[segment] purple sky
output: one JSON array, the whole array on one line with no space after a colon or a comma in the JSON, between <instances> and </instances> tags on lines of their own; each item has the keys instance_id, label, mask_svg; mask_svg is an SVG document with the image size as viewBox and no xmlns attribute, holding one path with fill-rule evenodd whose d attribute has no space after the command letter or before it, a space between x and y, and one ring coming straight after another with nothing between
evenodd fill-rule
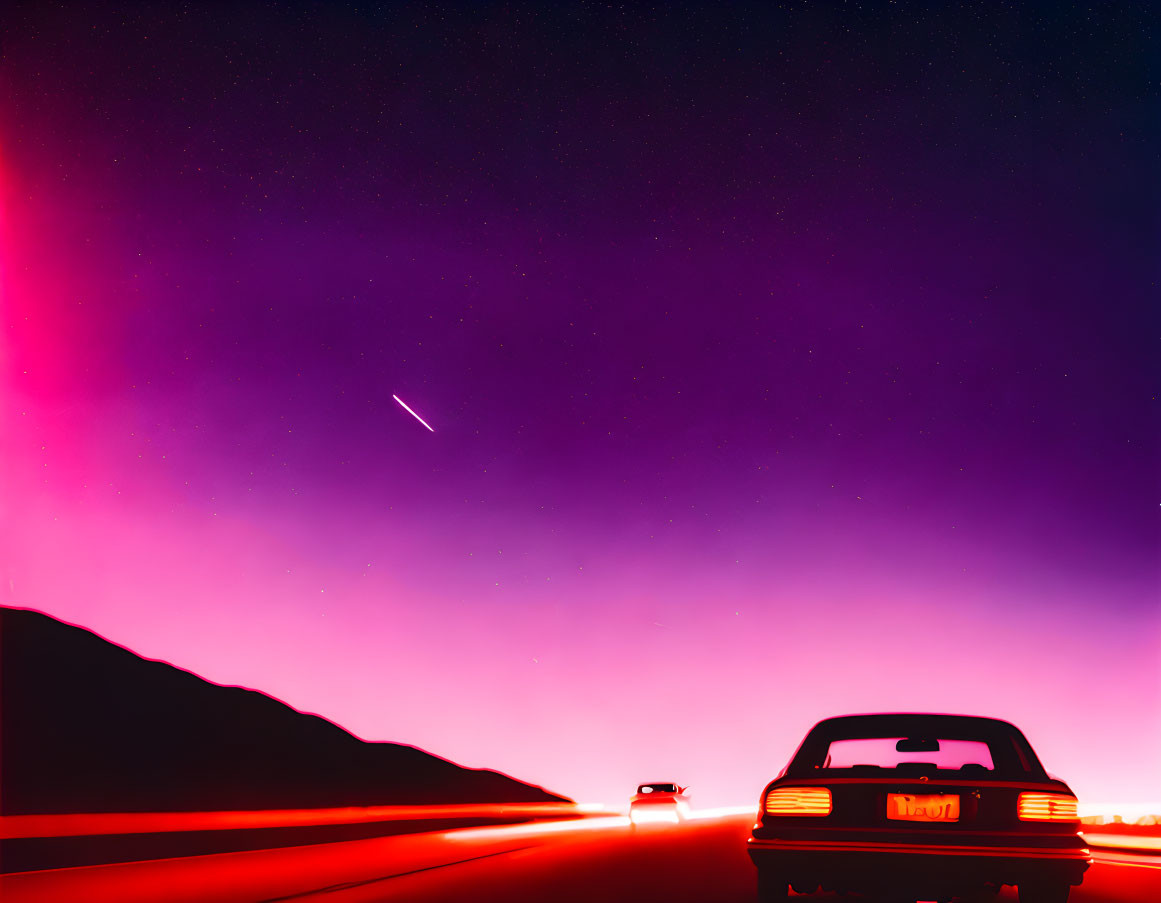
<instances>
[{"instance_id":1,"label":"purple sky","mask_svg":"<svg viewBox=\"0 0 1161 903\"><path fill-rule=\"evenodd\" d=\"M641 780L688 782L701 805L750 803L816 719L850 711L924 709L1004 716L1022 726L1048 766L1088 800L1161 799L1161 599L1158 562L1157 76L1147 6L1043 15L1034 7L873 14L806 9L635 14L589 5L556 12L498 5L461 12L405 7L373 13L285 6L176 12L166 3L130 11L33 3L8 14L0 96L3 503L0 602L37 608L219 682L256 687L366 737L412 743L465 764L494 767L584 800L622 802ZM429 433L391 399L394 393L435 427Z\"/></svg>"}]
</instances>

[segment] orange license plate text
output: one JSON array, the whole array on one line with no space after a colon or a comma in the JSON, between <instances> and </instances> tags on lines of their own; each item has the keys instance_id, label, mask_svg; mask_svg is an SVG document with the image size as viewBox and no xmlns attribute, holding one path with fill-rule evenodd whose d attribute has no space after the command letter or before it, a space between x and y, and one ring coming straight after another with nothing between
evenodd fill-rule
<instances>
[{"instance_id":1,"label":"orange license plate text","mask_svg":"<svg viewBox=\"0 0 1161 903\"><path fill-rule=\"evenodd\" d=\"M958 822L960 810L960 796L951 794L917 795L905 794L887 794L887 819L926 822Z\"/></svg>"}]
</instances>

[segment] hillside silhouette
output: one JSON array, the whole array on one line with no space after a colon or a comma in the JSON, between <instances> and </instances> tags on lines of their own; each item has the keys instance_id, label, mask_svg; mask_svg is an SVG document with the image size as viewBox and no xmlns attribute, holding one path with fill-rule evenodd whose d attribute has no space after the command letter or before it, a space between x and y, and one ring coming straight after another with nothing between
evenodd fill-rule
<instances>
[{"instance_id":1,"label":"hillside silhouette","mask_svg":"<svg viewBox=\"0 0 1161 903\"><path fill-rule=\"evenodd\" d=\"M323 718L298 712L261 692L213 684L171 665L142 658L83 629L30 610L0 607L0 810L4 815L78 812L193 811L496 802L570 802L565 798L493 771L466 769L410 746L361 740Z\"/></svg>"}]
</instances>

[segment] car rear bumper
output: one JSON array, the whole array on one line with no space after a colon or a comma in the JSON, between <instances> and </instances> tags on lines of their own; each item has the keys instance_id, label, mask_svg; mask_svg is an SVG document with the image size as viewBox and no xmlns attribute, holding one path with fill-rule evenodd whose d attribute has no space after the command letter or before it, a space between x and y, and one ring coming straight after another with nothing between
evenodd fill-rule
<instances>
[{"instance_id":1,"label":"car rear bumper","mask_svg":"<svg viewBox=\"0 0 1161 903\"><path fill-rule=\"evenodd\" d=\"M676 810L683 811L688 810L689 806L687 800L676 800L672 798L667 799L653 800L633 800L630 804L630 811Z\"/></svg>"},{"instance_id":2,"label":"car rear bumper","mask_svg":"<svg viewBox=\"0 0 1161 903\"><path fill-rule=\"evenodd\" d=\"M919 888L948 888L1050 881L1079 885L1092 859L1087 847L1049 848L1034 846L982 844L896 844L863 840L833 841L750 838L747 850L756 868L778 874L791 885L837 890L906 885Z\"/></svg>"},{"instance_id":3,"label":"car rear bumper","mask_svg":"<svg viewBox=\"0 0 1161 903\"><path fill-rule=\"evenodd\" d=\"M676 802L671 799L666 801L652 801L632 802L629 808L629 819L635 823L642 821L682 821L689 811L687 803L681 802Z\"/></svg>"}]
</instances>

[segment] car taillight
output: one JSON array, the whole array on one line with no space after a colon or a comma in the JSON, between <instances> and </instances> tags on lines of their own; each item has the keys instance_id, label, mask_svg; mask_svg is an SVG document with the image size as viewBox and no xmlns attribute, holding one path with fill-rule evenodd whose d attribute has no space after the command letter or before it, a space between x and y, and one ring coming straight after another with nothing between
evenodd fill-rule
<instances>
[{"instance_id":1,"label":"car taillight","mask_svg":"<svg viewBox=\"0 0 1161 903\"><path fill-rule=\"evenodd\" d=\"M1019 795L1017 809L1018 819L1029 821L1062 822L1078 821L1077 799L1071 795L1047 793L1024 792Z\"/></svg>"},{"instance_id":2,"label":"car taillight","mask_svg":"<svg viewBox=\"0 0 1161 903\"><path fill-rule=\"evenodd\" d=\"M830 789L820 787L777 787L768 792L765 802L765 812L770 815L781 816L826 816L832 812L832 801Z\"/></svg>"}]
</instances>

